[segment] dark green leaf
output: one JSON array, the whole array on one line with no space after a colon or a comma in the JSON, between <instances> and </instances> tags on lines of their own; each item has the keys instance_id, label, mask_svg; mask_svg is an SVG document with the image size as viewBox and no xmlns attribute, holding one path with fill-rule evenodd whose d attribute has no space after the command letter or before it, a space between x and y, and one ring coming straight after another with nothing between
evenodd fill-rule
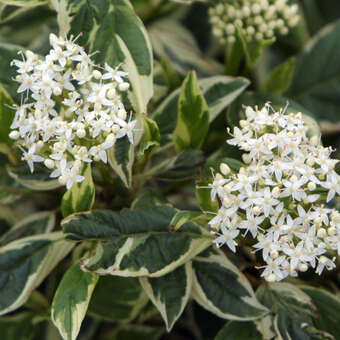
<instances>
[{"instance_id":1,"label":"dark green leaf","mask_svg":"<svg viewBox=\"0 0 340 340\"><path fill-rule=\"evenodd\" d=\"M215 338L215 340L231 340L242 339L247 340L245 339L254 340L262 340L261 334L257 331L255 324L252 322L244 322L230 321L221 329Z\"/></svg>"}]
</instances>

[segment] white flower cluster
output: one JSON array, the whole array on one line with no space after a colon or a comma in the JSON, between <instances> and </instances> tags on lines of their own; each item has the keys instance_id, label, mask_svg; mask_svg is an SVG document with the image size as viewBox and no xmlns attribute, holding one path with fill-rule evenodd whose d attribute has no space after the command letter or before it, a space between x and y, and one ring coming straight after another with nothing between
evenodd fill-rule
<instances>
[{"instance_id":1,"label":"white flower cluster","mask_svg":"<svg viewBox=\"0 0 340 340\"><path fill-rule=\"evenodd\" d=\"M212 31L215 36L218 37L222 44L235 42L237 35L237 26L241 29L248 41L269 39L273 38L277 34L286 35L291 27L295 27L299 20L298 9L298 5L289 5L287 0L243 0L235 1L231 2L220 2L209 10L210 22L213 28Z\"/></svg>"},{"instance_id":2,"label":"white flower cluster","mask_svg":"<svg viewBox=\"0 0 340 340\"><path fill-rule=\"evenodd\" d=\"M106 64L104 68L94 64L90 56L75 41L62 39L50 34L50 41L52 48L45 58L41 59L31 51L21 52L22 60L13 60L12 64L17 67L18 74L15 79L20 85L17 92L22 94L23 98L21 106L15 106L16 113L11 128L10 137L16 141L23 153L22 159L26 161L32 173L36 162L43 162L46 167L52 171L50 176L58 179L60 183L70 189L73 184L85 180L81 173L84 162L100 161L107 162L107 151L115 144L116 139L126 135L133 144L133 130L137 121L127 121L127 113L121 100L121 92L128 90L129 84L123 80L128 74Z\"/></svg>"},{"instance_id":3,"label":"white flower cluster","mask_svg":"<svg viewBox=\"0 0 340 340\"><path fill-rule=\"evenodd\" d=\"M262 109L245 107L246 119L240 121L241 129L235 126L233 136L227 142L244 150L243 160L246 165L240 169L238 173L232 173L227 165L223 163L210 186L212 200L219 200L220 208L217 214L209 223L218 236L214 243L218 246L225 244L235 253L235 240L243 229L243 236L250 234L256 241L253 247L257 251L261 251L265 266L262 275L269 281L277 281L289 276L296 276L298 271L305 272L311 266L320 275L325 267L330 270L336 266L331 254L335 251L340 255L340 213L334 209L330 209L323 204L332 200L335 196L340 194L340 178L334 169L338 160L330 159L331 149L323 147L318 136L307 137L307 127L304 123L301 113L295 114L286 114L285 110L276 113L267 103Z\"/></svg>"}]
</instances>

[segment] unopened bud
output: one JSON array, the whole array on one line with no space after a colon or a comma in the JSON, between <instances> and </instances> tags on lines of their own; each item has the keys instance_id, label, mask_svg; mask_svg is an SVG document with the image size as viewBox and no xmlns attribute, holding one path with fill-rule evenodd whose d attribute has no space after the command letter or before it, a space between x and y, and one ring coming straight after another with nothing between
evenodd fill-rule
<instances>
[{"instance_id":1,"label":"unopened bud","mask_svg":"<svg viewBox=\"0 0 340 340\"><path fill-rule=\"evenodd\" d=\"M307 186L309 191L314 191L316 188L316 184L313 182L309 182Z\"/></svg>"},{"instance_id":2,"label":"unopened bud","mask_svg":"<svg viewBox=\"0 0 340 340\"><path fill-rule=\"evenodd\" d=\"M269 275L265 277L265 280L268 282L273 282L277 281L277 277L276 275L272 273L272 274Z\"/></svg>"},{"instance_id":3,"label":"unopened bud","mask_svg":"<svg viewBox=\"0 0 340 340\"><path fill-rule=\"evenodd\" d=\"M86 135L86 131L83 129L78 129L76 132L77 137L82 138L84 138Z\"/></svg>"},{"instance_id":4,"label":"unopened bud","mask_svg":"<svg viewBox=\"0 0 340 340\"><path fill-rule=\"evenodd\" d=\"M113 124L111 128L111 131L114 133L116 133L120 130L120 126L117 124Z\"/></svg>"},{"instance_id":5,"label":"unopened bud","mask_svg":"<svg viewBox=\"0 0 340 340\"><path fill-rule=\"evenodd\" d=\"M58 182L62 185L66 185L67 181L67 178L66 177L62 175L62 177L61 175L58 179Z\"/></svg>"},{"instance_id":6,"label":"unopened bud","mask_svg":"<svg viewBox=\"0 0 340 340\"><path fill-rule=\"evenodd\" d=\"M273 188L272 193L274 197L280 196L278 195L281 193L281 189L280 188L276 186L276 187Z\"/></svg>"},{"instance_id":7,"label":"unopened bud","mask_svg":"<svg viewBox=\"0 0 340 340\"><path fill-rule=\"evenodd\" d=\"M228 175L231 171L230 167L225 163L221 163L220 166L220 172L224 175Z\"/></svg>"},{"instance_id":8,"label":"unopened bud","mask_svg":"<svg viewBox=\"0 0 340 340\"><path fill-rule=\"evenodd\" d=\"M306 272L308 269L308 265L304 263L301 263L300 265L299 263L298 270L302 272Z\"/></svg>"},{"instance_id":9,"label":"unopened bud","mask_svg":"<svg viewBox=\"0 0 340 340\"><path fill-rule=\"evenodd\" d=\"M127 116L127 114L125 110L126 109L119 109L118 112L118 116L120 119L125 120Z\"/></svg>"},{"instance_id":10,"label":"unopened bud","mask_svg":"<svg viewBox=\"0 0 340 340\"><path fill-rule=\"evenodd\" d=\"M243 154L242 155L242 159L244 163L249 164L251 162L251 158L250 158L249 154L245 153Z\"/></svg>"},{"instance_id":11,"label":"unopened bud","mask_svg":"<svg viewBox=\"0 0 340 340\"><path fill-rule=\"evenodd\" d=\"M106 141L110 143L114 143L114 142L116 138L114 134L113 133L109 134L106 138Z\"/></svg>"},{"instance_id":12,"label":"unopened bud","mask_svg":"<svg viewBox=\"0 0 340 340\"><path fill-rule=\"evenodd\" d=\"M255 215L259 215L261 213L261 209L257 206L254 206L252 210L252 211Z\"/></svg>"},{"instance_id":13,"label":"unopened bud","mask_svg":"<svg viewBox=\"0 0 340 340\"><path fill-rule=\"evenodd\" d=\"M115 88L111 88L107 91L106 95L108 99L114 99L116 95L116 91Z\"/></svg>"},{"instance_id":14,"label":"unopened bud","mask_svg":"<svg viewBox=\"0 0 340 340\"><path fill-rule=\"evenodd\" d=\"M314 136L311 137L310 142L311 144L315 146L319 145L319 136L314 135Z\"/></svg>"},{"instance_id":15,"label":"unopened bud","mask_svg":"<svg viewBox=\"0 0 340 340\"><path fill-rule=\"evenodd\" d=\"M328 230L328 234L329 236L333 236L336 235L337 231L338 230L334 227L330 227Z\"/></svg>"},{"instance_id":16,"label":"unopened bud","mask_svg":"<svg viewBox=\"0 0 340 340\"><path fill-rule=\"evenodd\" d=\"M249 123L245 120L240 120L240 122L239 123L241 128L243 128L247 126L248 124Z\"/></svg>"},{"instance_id":17,"label":"unopened bud","mask_svg":"<svg viewBox=\"0 0 340 340\"><path fill-rule=\"evenodd\" d=\"M98 80L102 78L102 74L101 72L97 70L93 70L92 75L94 78Z\"/></svg>"},{"instance_id":18,"label":"unopened bud","mask_svg":"<svg viewBox=\"0 0 340 340\"><path fill-rule=\"evenodd\" d=\"M16 140L20 137L20 133L18 131L14 130L10 132L9 137L14 140Z\"/></svg>"},{"instance_id":19,"label":"unopened bud","mask_svg":"<svg viewBox=\"0 0 340 340\"><path fill-rule=\"evenodd\" d=\"M325 238L327 236L327 232L326 229L322 228L320 228L317 232L317 237L321 238Z\"/></svg>"},{"instance_id":20,"label":"unopened bud","mask_svg":"<svg viewBox=\"0 0 340 340\"><path fill-rule=\"evenodd\" d=\"M60 87L55 87L53 90L53 94L56 96L60 96L62 93L62 91Z\"/></svg>"},{"instance_id":21,"label":"unopened bud","mask_svg":"<svg viewBox=\"0 0 340 340\"><path fill-rule=\"evenodd\" d=\"M279 254L277 250L272 250L270 253L270 257L274 259L278 258Z\"/></svg>"},{"instance_id":22,"label":"unopened bud","mask_svg":"<svg viewBox=\"0 0 340 340\"><path fill-rule=\"evenodd\" d=\"M48 169L50 169L54 168L55 164L55 162L51 159L45 159L44 164Z\"/></svg>"},{"instance_id":23,"label":"unopened bud","mask_svg":"<svg viewBox=\"0 0 340 340\"><path fill-rule=\"evenodd\" d=\"M119 90L123 92L128 90L130 86L130 84L126 82L122 82L124 83L120 83L118 86Z\"/></svg>"}]
</instances>

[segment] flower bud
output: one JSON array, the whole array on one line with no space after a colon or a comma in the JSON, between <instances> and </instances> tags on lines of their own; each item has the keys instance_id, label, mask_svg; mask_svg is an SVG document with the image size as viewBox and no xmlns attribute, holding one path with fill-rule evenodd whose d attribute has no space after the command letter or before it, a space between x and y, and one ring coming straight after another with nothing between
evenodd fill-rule
<instances>
[{"instance_id":1,"label":"flower bud","mask_svg":"<svg viewBox=\"0 0 340 340\"><path fill-rule=\"evenodd\" d=\"M245 128L248 124L249 123L245 120L240 120L239 123L241 128Z\"/></svg>"},{"instance_id":2,"label":"flower bud","mask_svg":"<svg viewBox=\"0 0 340 340\"><path fill-rule=\"evenodd\" d=\"M113 124L111 128L112 133L116 133L114 134L118 133L119 129L120 131L120 126L117 124Z\"/></svg>"},{"instance_id":3,"label":"flower bud","mask_svg":"<svg viewBox=\"0 0 340 340\"><path fill-rule=\"evenodd\" d=\"M274 187L272 191L272 195L275 197L278 197L280 195L281 191L281 190L280 188L276 186L277 187Z\"/></svg>"},{"instance_id":4,"label":"flower bud","mask_svg":"<svg viewBox=\"0 0 340 340\"><path fill-rule=\"evenodd\" d=\"M321 238L325 238L327 236L327 232L326 229L322 228L320 228L317 232L317 237Z\"/></svg>"},{"instance_id":5,"label":"flower bud","mask_svg":"<svg viewBox=\"0 0 340 340\"><path fill-rule=\"evenodd\" d=\"M256 206L254 206L252 210L252 211L254 215L258 215L262 212L261 211L260 207Z\"/></svg>"},{"instance_id":6,"label":"flower bud","mask_svg":"<svg viewBox=\"0 0 340 340\"><path fill-rule=\"evenodd\" d=\"M35 148L36 152L38 152L43 148L44 144L44 142L40 140L36 143L36 150Z\"/></svg>"},{"instance_id":7,"label":"flower bud","mask_svg":"<svg viewBox=\"0 0 340 340\"><path fill-rule=\"evenodd\" d=\"M272 250L270 253L270 257L274 259L278 258L279 254L277 250Z\"/></svg>"},{"instance_id":8,"label":"flower bud","mask_svg":"<svg viewBox=\"0 0 340 340\"><path fill-rule=\"evenodd\" d=\"M221 163L220 166L220 172L224 175L226 176L227 175L231 172L230 167L225 163Z\"/></svg>"},{"instance_id":9,"label":"flower bud","mask_svg":"<svg viewBox=\"0 0 340 340\"><path fill-rule=\"evenodd\" d=\"M56 96L60 96L62 93L62 91L60 87L55 87L53 90L53 94Z\"/></svg>"},{"instance_id":10,"label":"flower bud","mask_svg":"<svg viewBox=\"0 0 340 340\"><path fill-rule=\"evenodd\" d=\"M20 133L16 130L14 130L9 133L9 137L14 140L16 140L20 137Z\"/></svg>"},{"instance_id":11,"label":"flower bud","mask_svg":"<svg viewBox=\"0 0 340 340\"><path fill-rule=\"evenodd\" d=\"M117 93L115 88L112 88L108 89L108 90L106 94L106 97L109 99L114 99L116 95L116 93Z\"/></svg>"},{"instance_id":12,"label":"flower bud","mask_svg":"<svg viewBox=\"0 0 340 340\"><path fill-rule=\"evenodd\" d=\"M98 80L102 78L102 73L98 70L93 70L92 75L94 78Z\"/></svg>"},{"instance_id":13,"label":"flower bud","mask_svg":"<svg viewBox=\"0 0 340 340\"><path fill-rule=\"evenodd\" d=\"M329 236L335 236L337 233L337 229L335 227L331 227L327 229L329 230L327 231Z\"/></svg>"},{"instance_id":14,"label":"flower bud","mask_svg":"<svg viewBox=\"0 0 340 340\"><path fill-rule=\"evenodd\" d=\"M66 177L62 175L62 177L61 175L58 179L58 182L62 185L66 185L67 181L67 178Z\"/></svg>"},{"instance_id":15,"label":"flower bud","mask_svg":"<svg viewBox=\"0 0 340 340\"><path fill-rule=\"evenodd\" d=\"M319 136L314 135L314 137L313 135L310 139L310 143L315 146L319 145Z\"/></svg>"},{"instance_id":16,"label":"flower bud","mask_svg":"<svg viewBox=\"0 0 340 340\"><path fill-rule=\"evenodd\" d=\"M118 86L119 90L123 92L128 90L130 86L130 84L126 82L122 82L124 83L120 83Z\"/></svg>"},{"instance_id":17,"label":"flower bud","mask_svg":"<svg viewBox=\"0 0 340 340\"><path fill-rule=\"evenodd\" d=\"M118 118L123 119L121 120L125 120L127 116L127 114L125 110L126 109L119 109L118 112Z\"/></svg>"},{"instance_id":18,"label":"flower bud","mask_svg":"<svg viewBox=\"0 0 340 340\"><path fill-rule=\"evenodd\" d=\"M76 134L78 138L84 138L86 135L86 131L83 129L78 129L76 132Z\"/></svg>"},{"instance_id":19,"label":"flower bud","mask_svg":"<svg viewBox=\"0 0 340 340\"><path fill-rule=\"evenodd\" d=\"M298 270L302 272L306 272L308 269L308 265L304 263L301 263L300 265L299 263Z\"/></svg>"},{"instance_id":20,"label":"flower bud","mask_svg":"<svg viewBox=\"0 0 340 340\"><path fill-rule=\"evenodd\" d=\"M265 280L268 282L273 282L277 281L277 277L276 275L272 273L272 274L269 275L265 277Z\"/></svg>"},{"instance_id":21,"label":"flower bud","mask_svg":"<svg viewBox=\"0 0 340 340\"><path fill-rule=\"evenodd\" d=\"M309 191L314 191L316 188L316 184L313 182L309 182L307 186Z\"/></svg>"},{"instance_id":22,"label":"flower bud","mask_svg":"<svg viewBox=\"0 0 340 340\"><path fill-rule=\"evenodd\" d=\"M51 159L47 158L49 159L45 159L44 164L48 169L50 169L54 168L55 164L55 162Z\"/></svg>"},{"instance_id":23,"label":"flower bud","mask_svg":"<svg viewBox=\"0 0 340 340\"><path fill-rule=\"evenodd\" d=\"M250 158L249 154L245 153L243 154L242 155L242 159L244 163L249 164L251 162L251 158Z\"/></svg>"},{"instance_id":24,"label":"flower bud","mask_svg":"<svg viewBox=\"0 0 340 340\"><path fill-rule=\"evenodd\" d=\"M114 134L113 133L109 134L106 138L106 142L113 143L114 143L114 142L116 138Z\"/></svg>"}]
</instances>

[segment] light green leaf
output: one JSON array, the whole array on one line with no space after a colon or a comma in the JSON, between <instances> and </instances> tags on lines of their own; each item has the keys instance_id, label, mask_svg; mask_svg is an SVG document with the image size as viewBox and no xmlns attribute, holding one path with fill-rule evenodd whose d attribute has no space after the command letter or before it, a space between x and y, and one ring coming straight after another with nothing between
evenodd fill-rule
<instances>
[{"instance_id":1,"label":"light green leaf","mask_svg":"<svg viewBox=\"0 0 340 340\"><path fill-rule=\"evenodd\" d=\"M256 294L260 302L271 310L275 314L274 321L274 330L279 339L288 340L296 339L303 340L311 340L311 335L315 330L312 323L312 317L315 311L315 308L309 296L296 286L288 283L271 283L260 286Z\"/></svg>"},{"instance_id":2,"label":"light green leaf","mask_svg":"<svg viewBox=\"0 0 340 340\"><path fill-rule=\"evenodd\" d=\"M9 134L11 130L10 127L15 113L14 109L13 109L7 106L13 106L13 101L12 99L3 86L2 87L0 83L0 143L4 143L8 145L11 145L14 141L9 138Z\"/></svg>"},{"instance_id":3,"label":"light green leaf","mask_svg":"<svg viewBox=\"0 0 340 340\"><path fill-rule=\"evenodd\" d=\"M181 226L190 221L194 221L198 219L202 216L201 212L197 211L182 210L177 212L176 213L170 222L170 226L176 231L181 228Z\"/></svg>"},{"instance_id":4,"label":"light green leaf","mask_svg":"<svg viewBox=\"0 0 340 340\"><path fill-rule=\"evenodd\" d=\"M283 94L289 87L291 83L293 76L296 61L296 57L291 57L276 67L268 76L264 85L264 92L278 94Z\"/></svg>"},{"instance_id":5,"label":"light green leaf","mask_svg":"<svg viewBox=\"0 0 340 340\"><path fill-rule=\"evenodd\" d=\"M91 298L94 289L98 280L98 276L92 273L84 272L80 269L78 264L75 264L65 273L57 289L53 299L51 311L51 317L52 321L59 331L64 340L75 340L77 337L80 330L81 324L86 314L87 308Z\"/></svg>"},{"instance_id":6,"label":"light green leaf","mask_svg":"<svg viewBox=\"0 0 340 340\"><path fill-rule=\"evenodd\" d=\"M340 326L339 322L340 308L340 299L337 295L329 293L329 292L321 288L317 288L310 286L300 286L299 288L311 298L314 304L317 308L317 316L314 320L314 323L317 328L326 331L334 336L335 339L340 339Z\"/></svg>"},{"instance_id":7,"label":"light green leaf","mask_svg":"<svg viewBox=\"0 0 340 340\"><path fill-rule=\"evenodd\" d=\"M27 165L17 166L16 167L12 166L8 167L8 174L17 182L23 186L32 190L43 191L52 190L57 188L61 186L57 179L53 179L49 177L50 174L41 167L35 165L34 173L31 173Z\"/></svg>"},{"instance_id":8,"label":"light green leaf","mask_svg":"<svg viewBox=\"0 0 340 340\"><path fill-rule=\"evenodd\" d=\"M92 177L91 170L91 163L85 163L80 174L86 178L82 182L78 183L74 183L72 187L65 193L62 199L61 206L62 213L64 217L65 217L75 212L90 210L92 208L95 198L95 189Z\"/></svg>"},{"instance_id":9,"label":"light green leaf","mask_svg":"<svg viewBox=\"0 0 340 340\"><path fill-rule=\"evenodd\" d=\"M212 59L202 54L193 35L178 20L168 19L155 20L148 28L152 44L156 55L161 59L165 59L169 61L176 71L183 75L194 69L200 76L204 77L223 73L223 66Z\"/></svg>"},{"instance_id":10,"label":"light green leaf","mask_svg":"<svg viewBox=\"0 0 340 340\"><path fill-rule=\"evenodd\" d=\"M12 226L11 229L0 237L0 246L4 245L19 238L21 238L38 234L42 234L50 232L54 228L55 224L55 213L49 211L47 212L41 212L30 215L21 220Z\"/></svg>"},{"instance_id":11,"label":"light green leaf","mask_svg":"<svg viewBox=\"0 0 340 340\"><path fill-rule=\"evenodd\" d=\"M188 301L191 292L192 284L192 270L191 263L189 262L184 265L159 278L139 278L142 286L149 297L161 314L166 326L168 332L171 330L177 320L181 315Z\"/></svg>"},{"instance_id":12,"label":"light green leaf","mask_svg":"<svg viewBox=\"0 0 340 340\"><path fill-rule=\"evenodd\" d=\"M0 295L0 315L8 313L18 308L25 303L31 293L45 278L53 269L69 252L73 247L72 243L64 240L61 232L50 233L28 237L14 241L5 246L0 248L0 284L1 288Z\"/></svg>"},{"instance_id":13,"label":"light green leaf","mask_svg":"<svg viewBox=\"0 0 340 340\"><path fill-rule=\"evenodd\" d=\"M158 340L164 332L162 328L155 327L136 325L121 325L115 329L115 330L104 336L103 340Z\"/></svg>"},{"instance_id":14,"label":"light green leaf","mask_svg":"<svg viewBox=\"0 0 340 340\"><path fill-rule=\"evenodd\" d=\"M33 313L29 312L22 312L22 313L10 316L2 317L0 319L1 340L31 340L34 335Z\"/></svg>"},{"instance_id":15,"label":"light green leaf","mask_svg":"<svg viewBox=\"0 0 340 340\"><path fill-rule=\"evenodd\" d=\"M215 340L231 340L242 339L247 340L245 339L254 340L263 340L260 333L258 332L254 323L252 322L246 322L230 321L219 331L215 338Z\"/></svg>"},{"instance_id":16,"label":"light green leaf","mask_svg":"<svg viewBox=\"0 0 340 340\"><path fill-rule=\"evenodd\" d=\"M223 252L214 248L211 248L198 256L193 261L193 297L202 307L222 318L241 321L254 320L264 316L269 311L262 305L257 300L250 284L237 267L230 262Z\"/></svg>"},{"instance_id":17,"label":"light green leaf","mask_svg":"<svg viewBox=\"0 0 340 340\"><path fill-rule=\"evenodd\" d=\"M199 149L204 141L204 140L209 128L209 118L208 107L197 81L196 73L192 70L187 76L184 81L181 88L181 93L178 100L178 109L177 122L173 137L175 146L177 150L190 149Z\"/></svg>"},{"instance_id":18,"label":"light green leaf","mask_svg":"<svg viewBox=\"0 0 340 340\"><path fill-rule=\"evenodd\" d=\"M47 1L49 0L1 0L1 3L8 4L6 5L11 5L21 7L33 7L43 5L49 2Z\"/></svg>"},{"instance_id":19,"label":"light green leaf","mask_svg":"<svg viewBox=\"0 0 340 340\"><path fill-rule=\"evenodd\" d=\"M208 106L209 112L209 123L217 117L219 113L235 100L245 89L250 83L246 78L239 77L219 76L215 76L199 80L198 82ZM161 136L161 145L168 143L171 139L171 135L175 129L177 120L178 104L178 97L179 99L181 89L178 89L173 92L159 105L154 114L153 118L157 123L159 127Z\"/></svg>"},{"instance_id":20,"label":"light green leaf","mask_svg":"<svg viewBox=\"0 0 340 340\"><path fill-rule=\"evenodd\" d=\"M157 277L164 275L185 263L195 256L211 244L211 234L203 234L199 227L193 223L185 223L177 233L169 229L171 220L177 211L173 208L166 206L155 206L157 207L138 210L123 210L120 214L105 210L95 210L91 212L74 214L63 220L62 225L67 238L77 240L96 240L100 241L93 255L89 258L82 260L82 268L100 274L106 274L136 277L140 276Z\"/></svg>"},{"instance_id":21,"label":"light green leaf","mask_svg":"<svg viewBox=\"0 0 340 340\"><path fill-rule=\"evenodd\" d=\"M149 300L142 288L137 278L130 278L114 276L101 276L99 280L92 297L88 310L89 314L100 319L111 322L129 322L137 317L142 309L145 307Z\"/></svg>"},{"instance_id":22,"label":"light green leaf","mask_svg":"<svg viewBox=\"0 0 340 340\"><path fill-rule=\"evenodd\" d=\"M334 123L340 123L339 113L340 101L340 65L338 62L340 54L340 40L338 39L340 30L340 22L339 20L326 26L307 44L302 52L297 56L296 65L291 85L285 94L292 98L311 111L320 122L327 121L333 123L333 127L335 127Z\"/></svg>"}]
</instances>

